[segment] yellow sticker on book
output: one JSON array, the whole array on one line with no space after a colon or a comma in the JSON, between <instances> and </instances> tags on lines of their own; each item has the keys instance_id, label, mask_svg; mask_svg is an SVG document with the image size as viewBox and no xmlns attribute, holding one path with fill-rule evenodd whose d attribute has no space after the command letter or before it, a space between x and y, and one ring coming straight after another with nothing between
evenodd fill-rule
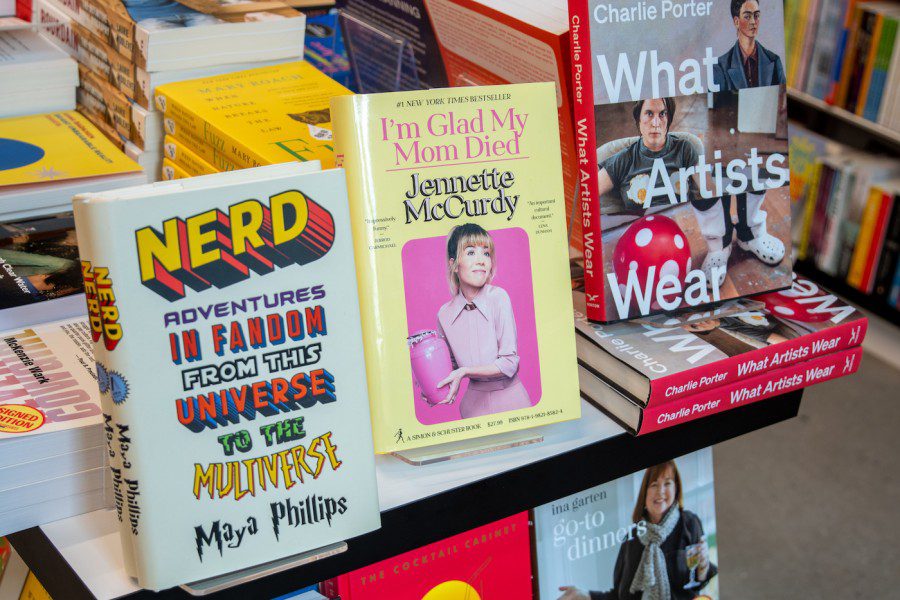
<instances>
[{"instance_id":1,"label":"yellow sticker on book","mask_svg":"<svg viewBox=\"0 0 900 600\"><path fill-rule=\"evenodd\" d=\"M45 415L38 409L26 405L16 404L7 404L5 405L0 405L0 433L24 433L33 431L41 427L45 421Z\"/></svg>"}]
</instances>

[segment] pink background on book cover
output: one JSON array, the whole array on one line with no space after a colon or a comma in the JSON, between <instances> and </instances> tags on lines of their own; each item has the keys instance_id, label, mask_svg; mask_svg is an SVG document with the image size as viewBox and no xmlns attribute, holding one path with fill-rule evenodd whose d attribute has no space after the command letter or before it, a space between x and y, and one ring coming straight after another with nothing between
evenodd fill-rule
<instances>
[{"instance_id":1,"label":"pink background on book cover","mask_svg":"<svg viewBox=\"0 0 900 600\"><path fill-rule=\"evenodd\" d=\"M489 231L494 242L496 271L492 284L505 289L511 300L517 329L517 348L520 360L518 374L534 406L540 401L541 386L532 282L530 251L527 234L521 227ZM437 312L442 305L451 299L447 278L446 235L429 238L410 240L402 249L402 263L408 330L408 335L421 330L437 330ZM414 380L411 400L414 404L417 418L420 423L427 425L460 420L459 402L468 386L465 379L453 405L429 406L421 397L421 393Z\"/></svg>"}]
</instances>

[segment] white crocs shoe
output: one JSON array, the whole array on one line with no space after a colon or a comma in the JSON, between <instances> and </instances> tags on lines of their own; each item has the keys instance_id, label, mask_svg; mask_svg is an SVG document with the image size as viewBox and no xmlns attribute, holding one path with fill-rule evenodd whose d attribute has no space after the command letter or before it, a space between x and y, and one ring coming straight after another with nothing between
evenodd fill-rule
<instances>
[{"instance_id":1,"label":"white crocs shoe","mask_svg":"<svg viewBox=\"0 0 900 600\"><path fill-rule=\"evenodd\" d=\"M753 239L748 242L738 241L739 246L744 250L750 252L763 262L770 265L777 265L782 261L785 255L785 248L783 243L777 238L765 232L758 235Z\"/></svg>"},{"instance_id":2,"label":"white crocs shoe","mask_svg":"<svg viewBox=\"0 0 900 600\"><path fill-rule=\"evenodd\" d=\"M707 280L707 285L711 288L720 288L724 283L727 273L727 266L730 256L732 247L730 243L729 245L720 250L712 250L708 252L702 264L701 268L705 275ZM715 269L715 281L713 278L713 272Z\"/></svg>"}]
</instances>

